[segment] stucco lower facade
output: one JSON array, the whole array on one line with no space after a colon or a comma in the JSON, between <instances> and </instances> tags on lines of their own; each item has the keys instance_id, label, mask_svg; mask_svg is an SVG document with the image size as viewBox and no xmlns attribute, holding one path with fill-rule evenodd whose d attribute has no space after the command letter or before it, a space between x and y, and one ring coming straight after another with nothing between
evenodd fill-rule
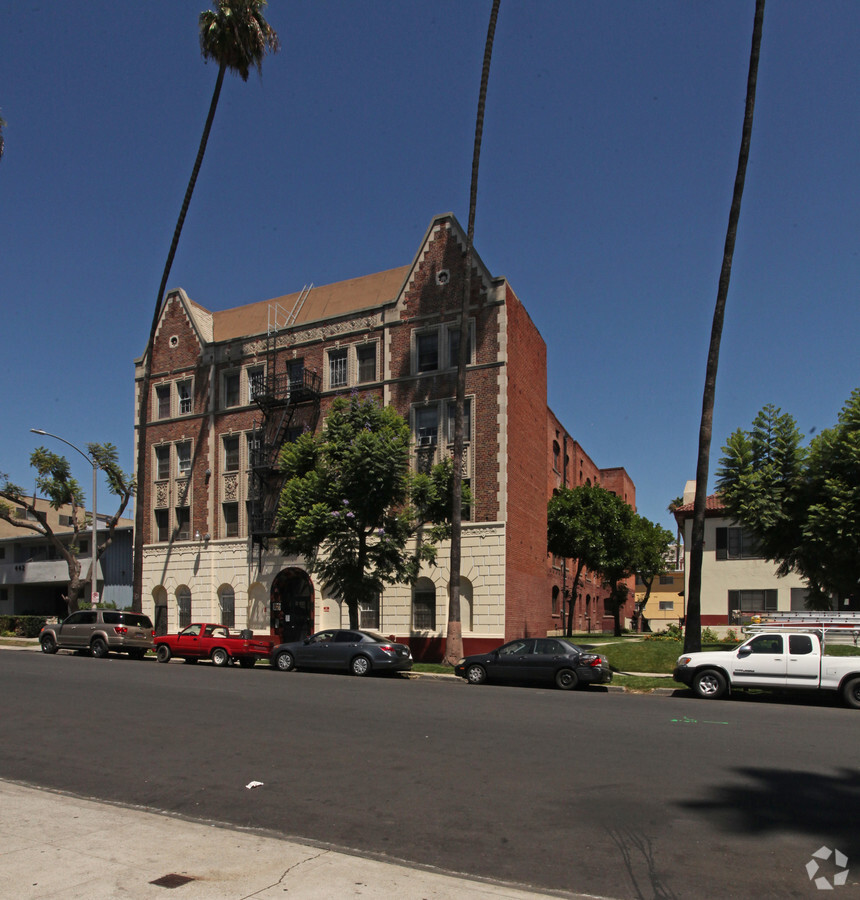
<instances>
[{"instance_id":1,"label":"stucco lower facade","mask_svg":"<svg viewBox=\"0 0 860 900\"><path fill-rule=\"evenodd\" d=\"M349 626L349 613L345 603L327 593L301 557L285 556L272 549L261 554L245 539L199 541L146 546L143 567L144 591L143 612L152 618L161 633L173 632L189 621L225 621L237 630L249 629L257 633L277 634L277 601L273 589L281 572L300 573L308 579L312 608L309 630ZM463 527L461 613L465 653L476 652L500 644L505 638L505 561L506 529L504 523L477 523ZM371 610L362 624L410 644L417 658L438 659L446 629L450 548L447 543L441 545L436 566L424 566L416 585L390 585L385 588L377 610ZM416 627L416 591L425 599L434 593L433 628ZM232 599L232 608L225 611L222 600L226 596ZM190 607L183 612L182 601L190 596Z\"/></svg>"}]
</instances>

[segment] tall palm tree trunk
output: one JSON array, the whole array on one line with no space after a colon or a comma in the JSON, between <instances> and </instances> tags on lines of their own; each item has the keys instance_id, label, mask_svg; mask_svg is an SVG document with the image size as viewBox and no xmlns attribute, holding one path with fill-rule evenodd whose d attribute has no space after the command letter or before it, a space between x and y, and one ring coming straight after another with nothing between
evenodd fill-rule
<instances>
[{"instance_id":1,"label":"tall palm tree trunk","mask_svg":"<svg viewBox=\"0 0 860 900\"><path fill-rule=\"evenodd\" d=\"M686 653L701 650L701 594L705 512L717 370L724 316L751 139L765 0L756 0L753 35L751 47L745 112L738 163L713 320L704 387L696 473L696 484L692 530L684 649Z\"/></svg>"},{"instance_id":2,"label":"tall palm tree trunk","mask_svg":"<svg viewBox=\"0 0 860 900\"><path fill-rule=\"evenodd\" d=\"M146 488L146 432L149 410L149 395L151 375L152 352L167 283L188 209L205 152L218 103L227 66L224 62L219 67L216 83L192 173L188 183L159 287L148 340L143 358L143 374L138 395L137 464L137 481L138 489L135 506L132 608L138 612L142 611L142 566L145 516L150 498Z\"/></svg>"},{"instance_id":3,"label":"tall palm tree trunk","mask_svg":"<svg viewBox=\"0 0 860 900\"><path fill-rule=\"evenodd\" d=\"M466 372L470 349L469 306L471 297L474 226L476 210L479 166L485 106L495 29L501 0L493 0L485 46L476 122L470 189L470 200L465 261L465 275L460 317L460 332L457 374L453 460L453 491L448 620L446 638L445 663L455 665L463 655L460 589L462 546L462 475L465 437L464 431Z\"/></svg>"}]
</instances>

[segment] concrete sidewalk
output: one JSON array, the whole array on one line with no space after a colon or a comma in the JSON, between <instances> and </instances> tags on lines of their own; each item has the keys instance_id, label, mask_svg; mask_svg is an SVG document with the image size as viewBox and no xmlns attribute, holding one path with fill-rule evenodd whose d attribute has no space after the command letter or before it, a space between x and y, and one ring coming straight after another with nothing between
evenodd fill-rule
<instances>
[{"instance_id":1,"label":"concrete sidewalk","mask_svg":"<svg viewBox=\"0 0 860 900\"><path fill-rule=\"evenodd\" d=\"M488 883L461 876L372 859L329 848L312 846L262 835L74 797L0 780L0 897L21 900L48 898L66 900L151 900L284 900L331 900L344 897L396 897L400 900L492 900L499 897L514 900L555 896L583 898L587 895L563 893L548 894Z\"/></svg>"}]
</instances>

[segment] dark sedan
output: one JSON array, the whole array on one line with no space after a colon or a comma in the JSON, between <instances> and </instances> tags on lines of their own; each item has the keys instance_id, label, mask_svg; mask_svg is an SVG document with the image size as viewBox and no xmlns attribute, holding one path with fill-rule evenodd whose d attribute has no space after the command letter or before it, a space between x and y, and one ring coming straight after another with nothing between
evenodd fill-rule
<instances>
[{"instance_id":1,"label":"dark sedan","mask_svg":"<svg viewBox=\"0 0 860 900\"><path fill-rule=\"evenodd\" d=\"M560 689L569 690L581 685L609 683L612 679L612 673L606 658L562 638L526 638L512 641L488 653L471 655L461 660L455 667L455 673L472 684L481 684L489 681L501 683L555 683Z\"/></svg>"},{"instance_id":2,"label":"dark sedan","mask_svg":"<svg viewBox=\"0 0 860 900\"><path fill-rule=\"evenodd\" d=\"M411 669L413 662L410 648L372 631L331 629L319 632L302 641L281 644L273 648L270 658L272 666L281 671L289 671L295 668L345 670L357 676L364 676L375 672L397 672Z\"/></svg>"}]
</instances>

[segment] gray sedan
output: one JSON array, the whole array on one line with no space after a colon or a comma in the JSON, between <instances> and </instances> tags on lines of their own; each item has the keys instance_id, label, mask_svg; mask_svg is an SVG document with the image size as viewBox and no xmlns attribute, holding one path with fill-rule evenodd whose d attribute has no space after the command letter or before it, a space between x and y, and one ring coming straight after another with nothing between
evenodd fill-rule
<instances>
[{"instance_id":1,"label":"gray sedan","mask_svg":"<svg viewBox=\"0 0 860 900\"><path fill-rule=\"evenodd\" d=\"M410 648L372 631L332 629L319 632L302 641L281 644L273 648L270 657L272 666L281 671L289 671L295 668L342 670L348 671L357 676L369 675L372 671L386 672L408 671L413 663Z\"/></svg>"}]
</instances>

